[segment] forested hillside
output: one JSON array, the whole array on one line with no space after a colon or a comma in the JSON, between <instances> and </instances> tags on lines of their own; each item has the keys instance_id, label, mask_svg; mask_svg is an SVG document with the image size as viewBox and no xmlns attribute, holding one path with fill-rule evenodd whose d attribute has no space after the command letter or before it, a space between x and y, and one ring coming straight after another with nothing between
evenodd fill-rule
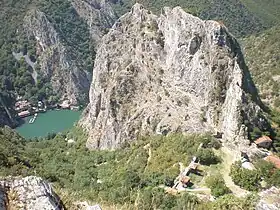
<instances>
[{"instance_id":1,"label":"forested hillside","mask_svg":"<svg viewBox=\"0 0 280 210\"><path fill-rule=\"evenodd\" d=\"M243 3L248 9L250 11L263 21L262 22L268 26L274 25L278 25L279 23L280 14L279 10L280 6L280 1L274 0L241 0Z\"/></svg>"},{"instance_id":2,"label":"forested hillside","mask_svg":"<svg viewBox=\"0 0 280 210\"><path fill-rule=\"evenodd\" d=\"M64 46L66 46L67 54L73 60L79 61L83 68L90 72L93 68L94 52L94 47L91 43L89 31L87 24L81 19L75 11L70 2L64 0L48 1L43 0L37 1L32 0L28 1L13 1L5 0L1 2L0 15L0 79L1 83L0 90L1 95L0 112L3 117L0 121L0 125L7 124L11 126L14 125L14 120L9 120L10 117L14 118L13 106L17 97L21 97L28 100L32 103L36 103L39 100L47 100L51 102L58 102L62 93L58 92L54 92L50 80L49 73L43 75L44 72L40 71L40 62L36 61L41 53L35 38L28 30L24 24L24 20L30 11L37 10L43 11L46 15L48 19L54 26ZM11 115L7 114L8 109ZM35 70L37 73L34 75Z\"/></svg>"},{"instance_id":3,"label":"forested hillside","mask_svg":"<svg viewBox=\"0 0 280 210\"><path fill-rule=\"evenodd\" d=\"M261 95L262 99L270 105L276 108L280 109L280 97L279 93L280 87L280 37L279 35L280 31L280 27L275 27L257 35L258 36L253 35L243 40L243 50L245 54L246 60L253 77L253 78L257 85Z\"/></svg>"},{"instance_id":4,"label":"forested hillside","mask_svg":"<svg viewBox=\"0 0 280 210\"><path fill-rule=\"evenodd\" d=\"M231 195L223 180L217 181L214 177L220 176L219 170L222 166L221 157L216 155L220 146L219 142L207 134L203 135L192 135L184 136L180 134L176 134L166 137L160 136L142 137L135 143L114 151L88 151L85 147L86 135L79 128L75 128L68 132L44 139L39 139L27 142L8 128L0 129L0 176L11 175L35 175L40 176L53 183L59 195L68 209L74 209L73 204L78 200L86 200L97 202L102 206L111 206L124 209L182 209L187 206L197 209L222 209L226 207L244 209L253 209L256 202L257 197L253 195L246 198L238 198ZM195 155L201 159L200 173L190 175L196 187L201 186L209 186L219 198L214 202L209 202L198 199L194 194L185 193L179 194L165 193L166 188L173 186L173 182L180 172L180 164L187 165ZM213 178L205 182L205 176L213 176ZM203 148L198 149L202 142ZM206 191L205 197L210 192ZM72 141L68 143L67 139Z\"/></svg>"},{"instance_id":5,"label":"forested hillside","mask_svg":"<svg viewBox=\"0 0 280 210\"><path fill-rule=\"evenodd\" d=\"M246 36L258 32L275 24L277 24L280 16L279 11L280 3L276 1L264 0L266 1L238 0L180 0L176 1L172 0L156 0L152 1L148 0L140 0L136 2L143 4L147 8L152 10L153 12L160 13L163 7L167 6L171 7L180 6L186 11L198 16L204 19L212 19L222 21L230 30L235 36ZM115 6L120 15L127 12L136 1L134 0L119 0Z\"/></svg>"}]
</instances>

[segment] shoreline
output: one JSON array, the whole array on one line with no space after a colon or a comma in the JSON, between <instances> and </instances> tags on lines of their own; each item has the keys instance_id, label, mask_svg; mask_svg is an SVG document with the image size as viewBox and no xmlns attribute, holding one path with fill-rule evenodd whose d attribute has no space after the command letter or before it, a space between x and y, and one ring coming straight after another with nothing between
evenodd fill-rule
<instances>
[{"instance_id":1,"label":"shoreline","mask_svg":"<svg viewBox=\"0 0 280 210\"><path fill-rule=\"evenodd\" d=\"M62 109L58 110L52 109L54 110L48 110L48 111L37 116L35 121L33 123L29 123L31 119L35 116L29 116L21 119L21 124L14 128L14 130L22 136L27 139L32 139L36 138L45 137L49 134L62 132L73 127L75 123L79 120L82 110L78 110L78 111L67 109Z\"/></svg>"}]
</instances>

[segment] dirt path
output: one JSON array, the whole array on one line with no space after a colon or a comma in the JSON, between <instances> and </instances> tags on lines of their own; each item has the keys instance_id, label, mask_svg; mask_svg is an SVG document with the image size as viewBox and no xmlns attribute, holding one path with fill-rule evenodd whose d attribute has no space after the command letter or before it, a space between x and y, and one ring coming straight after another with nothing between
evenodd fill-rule
<instances>
[{"instance_id":1,"label":"dirt path","mask_svg":"<svg viewBox=\"0 0 280 210\"><path fill-rule=\"evenodd\" d=\"M226 186L232 191L235 196L240 197L244 197L249 194L250 194L250 192L245 190L234 184L234 183L232 180L232 179L229 174L230 174L230 170L231 166L237 159L237 155L235 151L231 151L227 148L223 147L222 150L222 151L224 154L221 173L223 176Z\"/></svg>"}]
</instances>

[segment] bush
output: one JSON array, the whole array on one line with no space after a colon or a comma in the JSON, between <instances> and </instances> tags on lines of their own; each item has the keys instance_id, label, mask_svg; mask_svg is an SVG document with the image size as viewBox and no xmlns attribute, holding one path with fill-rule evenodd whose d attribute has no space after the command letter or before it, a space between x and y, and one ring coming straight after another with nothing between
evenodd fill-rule
<instances>
[{"instance_id":1,"label":"bush","mask_svg":"<svg viewBox=\"0 0 280 210\"><path fill-rule=\"evenodd\" d=\"M233 164L231 168L230 176L231 176L234 183L239 186L249 191L258 191L260 187L260 176L257 170L250 170L243 168L242 169L241 162L236 162L238 163Z\"/></svg>"},{"instance_id":2,"label":"bush","mask_svg":"<svg viewBox=\"0 0 280 210\"><path fill-rule=\"evenodd\" d=\"M280 170L276 168L275 167L272 163L263 160L259 160L255 165L260 175L268 185L269 186L280 186Z\"/></svg>"},{"instance_id":3,"label":"bush","mask_svg":"<svg viewBox=\"0 0 280 210\"><path fill-rule=\"evenodd\" d=\"M222 196L231 192L229 188L226 186L224 181L221 175L214 175L216 176L211 176L206 179L206 184L211 190L212 195L216 197L218 197Z\"/></svg>"},{"instance_id":4,"label":"bush","mask_svg":"<svg viewBox=\"0 0 280 210\"><path fill-rule=\"evenodd\" d=\"M199 149L197 153L197 157L199 158L201 164L207 165L216 164L220 162L221 161L219 157L216 156L212 150L207 148L207 149L202 148L200 149Z\"/></svg>"},{"instance_id":5,"label":"bush","mask_svg":"<svg viewBox=\"0 0 280 210\"><path fill-rule=\"evenodd\" d=\"M209 148L220 149L222 145L221 142L211 136L204 138L202 142L203 143L203 147L205 148Z\"/></svg>"}]
</instances>

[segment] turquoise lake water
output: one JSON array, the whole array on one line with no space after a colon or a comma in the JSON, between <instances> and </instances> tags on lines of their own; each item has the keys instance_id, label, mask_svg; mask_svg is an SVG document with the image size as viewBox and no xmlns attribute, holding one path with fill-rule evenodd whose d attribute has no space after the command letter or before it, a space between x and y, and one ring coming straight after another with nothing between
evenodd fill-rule
<instances>
[{"instance_id":1,"label":"turquoise lake water","mask_svg":"<svg viewBox=\"0 0 280 210\"><path fill-rule=\"evenodd\" d=\"M64 131L69 129L73 127L74 123L78 121L82 111L62 110L51 110L44 113L38 113L38 115L34 123L33 124L29 124L29 119L33 117L33 116L28 117L24 119L26 122L19 127L15 130L24 137L28 139L29 138L40 137L44 137L48 135L48 133L56 133Z\"/></svg>"}]
</instances>

